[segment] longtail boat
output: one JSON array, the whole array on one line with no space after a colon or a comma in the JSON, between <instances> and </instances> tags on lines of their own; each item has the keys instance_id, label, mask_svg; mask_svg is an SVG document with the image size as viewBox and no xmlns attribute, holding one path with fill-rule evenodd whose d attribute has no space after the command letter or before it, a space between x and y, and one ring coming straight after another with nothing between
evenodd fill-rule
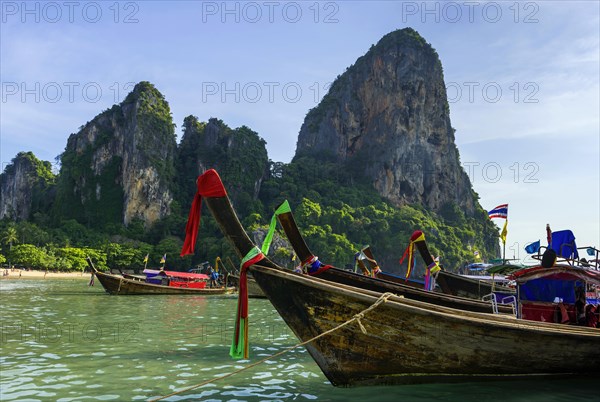
<instances>
[{"instance_id":1,"label":"longtail boat","mask_svg":"<svg viewBox=\"0 0 600 402\"><path fill-rule=\"evenodd\" d=\"M508 314L514 313L512 305L500 305L494 306L491 302L449 295L425 290L417 287L414 283L410 285L401 282L398 277L392 278L392 275L378 272L376 277L372 277L329 266L326 270L317 268L313 273L309 267L307 272L312 275L330 281L380 292L391 292L412 299L444 306L472 311L485 312L491 313L495 311ZM292 212L290 211L276 215L296 254L306 265L314 266L319 264L318 259L309 248L300 232ZM428 251L423 241L423 255ZM222 219L232 219L223 214Z\"/></svg>"},{"instance_id":2,"label":"longtail boat","mask_svg":"<svg viewBox=\"0 0 600 402\"><path fill-rule=\"evenodd\" d=\"M128 278L121 275L110 274L98 271L88 257L87 259L88 265L107 293L115 295L135 295L158 294L184 294L207 295L217 295L230 294L236 291L236 287L224 287L210 288L206 287L206 274L196 278L196 274L182 272L168 271L158 274L151 279L153 283L137 278Z\"/></svg>"},{"instance_id":3,"label":"longtail boat","mask_svg":"<svg viewBox=\"0 0 600 402\"><path fill-rule=\"evenodd\" d=\"M515 295L515 290L511 288L494 284L487 282L469 278L440 269L433 275L442 292L451 295L480 300L494 292L501 299ZM435 261L428 248L425 238L419 236L420 232L415 232L410 239L419 252L427 267L435 266Z\"/></svg>"},{"instance_id":4,"label":"longtail boat","mask_svg":"<svg viewBox=\"0 0 600 402\"><path fill-rule=\"evenodd\" d=\"M600 271L562 264L547 268L540 266L531 267L514 272L508 277L516 281L519 298L518 317L523 319L577 325L598 326L598 300L587 300L586 289L600 286Z\"/></svg>"},{"instance_id":5,"label":"longtail boat","mask_svg":"<svg viewBox=\"0 0 600 402\"><path fill-rule=\"evenodd\" d=\"M501 299L508 298L515 295L515 290L508 287L489 283L485 281L469 278L440 269L440 270L433 275L442 292L451 295L480 300L492 294L495 294L494 298ZM433 267L436 263L428 248L426 240L420 231L415 231L411 237L410 241L418 251L427 267Z\"/></svg>"},{"instance_id":6,"label":"longtail boat","mask_svg":"<svg viewBox=\"0 0 600 402\"><path fill-rule=\"evenodd\" d=\"M433 292L418 288L371 277L332 267L325 269L318 270L315 276L325 280L378 292L391 292L411 299L465 310L491 313L495 311L492 303ZM218 196L209 195L202 197L224 234L233 245L236 252L241 259L252 249L256 246L246 233L237 216L227 195L222 182L216 171L208 170L199 178L199 182L209 182L212 187L219 187ZM305 261L315 258L302 237L291 212L277 215L277 217L300 260ZM497 305L497 311L506 314L514 314L512 306ZM260 264L275 268L280 267L266 257Z\"/></svg>"},{"instance_id":7,"label":"longtail boat","mask_svg":"<svg viewBox=\"0 0 600 402\"><path fill-rule=\"evenodd\" d=\"M369 245L366 245L360 251L360 255L364 256L364 258L359 258L357 262L364 274L373 276L377 278L418 288L423 289L424 287L424 281L418 280L411 278L405 278L382 270L378 264Z\"/></svg>"},{"instance_id":8,"label":"longtail boat","mask_svg":"<svg viewBox=\"0 0 600 402\"><path fill-rule=\"evenodd\" d=\"M521 320L505 315L479 313L432 304L388 293L377 292L286 270L259 254L248 268L271 302L290 328L306 345L307 350L332 384L337 386L452 381L471 381L477 379L507 379L551 376L582 375L600 376L600 331L592 328ZM240 255L249 256L256 247L241 227L215 170L210 170L198 179L198 199L204 197L215 218ZM199 212L201 206L200 202L193 204L186 230L186 241L181 254L193 251L200 219ZM314 338L354 319L360 319L360 324L352 323L318 338ZM209 187L210 191L201 188L201 184Z\"/></svg>"}]
</instances>

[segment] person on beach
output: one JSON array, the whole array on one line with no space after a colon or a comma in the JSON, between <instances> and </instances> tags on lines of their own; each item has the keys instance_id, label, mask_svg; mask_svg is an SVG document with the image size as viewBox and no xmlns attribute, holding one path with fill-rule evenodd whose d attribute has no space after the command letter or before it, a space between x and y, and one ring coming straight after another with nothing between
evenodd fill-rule
<instances>
[{"instance_id":1,"label":"person on beach","mask_svg":"<svg viewBox=\"0 0 600 402\"><path fill-rule=\"evenodd\" d=\"M210 271L210 286L213 287L217 287L219 286L218 281L219 275L211 266Z\"/></svg>"}]
</instances>

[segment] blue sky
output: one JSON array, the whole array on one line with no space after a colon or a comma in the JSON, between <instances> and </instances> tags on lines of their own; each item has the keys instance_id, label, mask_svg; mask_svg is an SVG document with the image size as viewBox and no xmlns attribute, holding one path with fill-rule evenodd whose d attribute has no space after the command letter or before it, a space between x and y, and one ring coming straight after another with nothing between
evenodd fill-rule
<instances>
[{"instance_id":1,"label":"blue sky","mask_svg":"<svg viewBox=\"0 0 600 402\"><path fill-rule=\"evenodd\" d=\"M216 116L232 127L247 125L265 138L271 160L288 162L293 155L300 126L308 110L316 105L331 82L386 33L409 26L415 28L437 51L443 64L452 118L462 162L485 209L509 202L508 254L523 258L523 245L543 237L546 222L555 230L572 228L580 245L600 246L600 3L595 1L477 2L379 2L375 1L297 2L146 1L116 2L41 2L1 1L0 51L2 94L0 105L1 162L3 169L19 151L33 151L39 158L52 161L63 151L68 136L100 112L121 101L135 82L146 80L153 82L170 103L178 134L184 117L192 113L203 120Z\"/></svg>"}]
</instances>

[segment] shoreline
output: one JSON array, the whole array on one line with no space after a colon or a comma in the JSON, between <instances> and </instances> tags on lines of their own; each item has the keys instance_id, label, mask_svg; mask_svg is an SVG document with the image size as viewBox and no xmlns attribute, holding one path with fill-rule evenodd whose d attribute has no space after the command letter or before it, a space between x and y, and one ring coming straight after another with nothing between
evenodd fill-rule
<instances>
[{"instance_id":1,"label":"shoreline","mask_svg":"<svg viewBox=\"0 0 600 402\"><path fill-rule=\"evenodd\" d=\"M13 269L15 270L8 269L8 275L4 276L6 269L1 269L0 280L8 280L31 279L81 279L90 280L90 272L60 272L36 270L29 270Z\"/></svg>"}]
</instances>

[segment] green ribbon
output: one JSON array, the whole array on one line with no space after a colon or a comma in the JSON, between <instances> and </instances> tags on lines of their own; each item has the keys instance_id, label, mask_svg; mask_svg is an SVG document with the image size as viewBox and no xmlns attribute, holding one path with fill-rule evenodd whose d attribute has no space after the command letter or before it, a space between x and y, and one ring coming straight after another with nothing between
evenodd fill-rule
<instances>
[{"instance_id":1,"label":"green ribbon","mask_svg":"<svg viewBox=\"0 0 600 402\"><path fill-rule=\"evenodd\" d=\"M277 223L276 218L278 215L291 212L291 209L287 200L285 200L277 209L274 213L271 220L269 230L266 236L262 245L262 252L265 256L268 254Z\"/></svg>"},{"instance_id":2,"label":"green ribbon","mask_svg":"<svg viewBox=\"0 0 600 402\"><path fill-rule=\"evenodd\" d=\"M247 277L247 268L265 258L264 255L255 245L242 260L239 284L238 302L236 316L236 324L232 342L229 353L232 358L237 359L247 359L249 355L248 317L248 300Z\"/></svg>"},{"instance_id":3,"label":"green ribbon","mask_svg":"<svg viewBox=\"0 0 600 402\"><path fill-rule=\"evenodd\" d=\"M245 268L245 265L251 260L257 257L261 252L261 250L257 249L259 248L255 246L245 255L247 256L243 257L240 264L241 268Z\"/></svg>"}]
</instances>

